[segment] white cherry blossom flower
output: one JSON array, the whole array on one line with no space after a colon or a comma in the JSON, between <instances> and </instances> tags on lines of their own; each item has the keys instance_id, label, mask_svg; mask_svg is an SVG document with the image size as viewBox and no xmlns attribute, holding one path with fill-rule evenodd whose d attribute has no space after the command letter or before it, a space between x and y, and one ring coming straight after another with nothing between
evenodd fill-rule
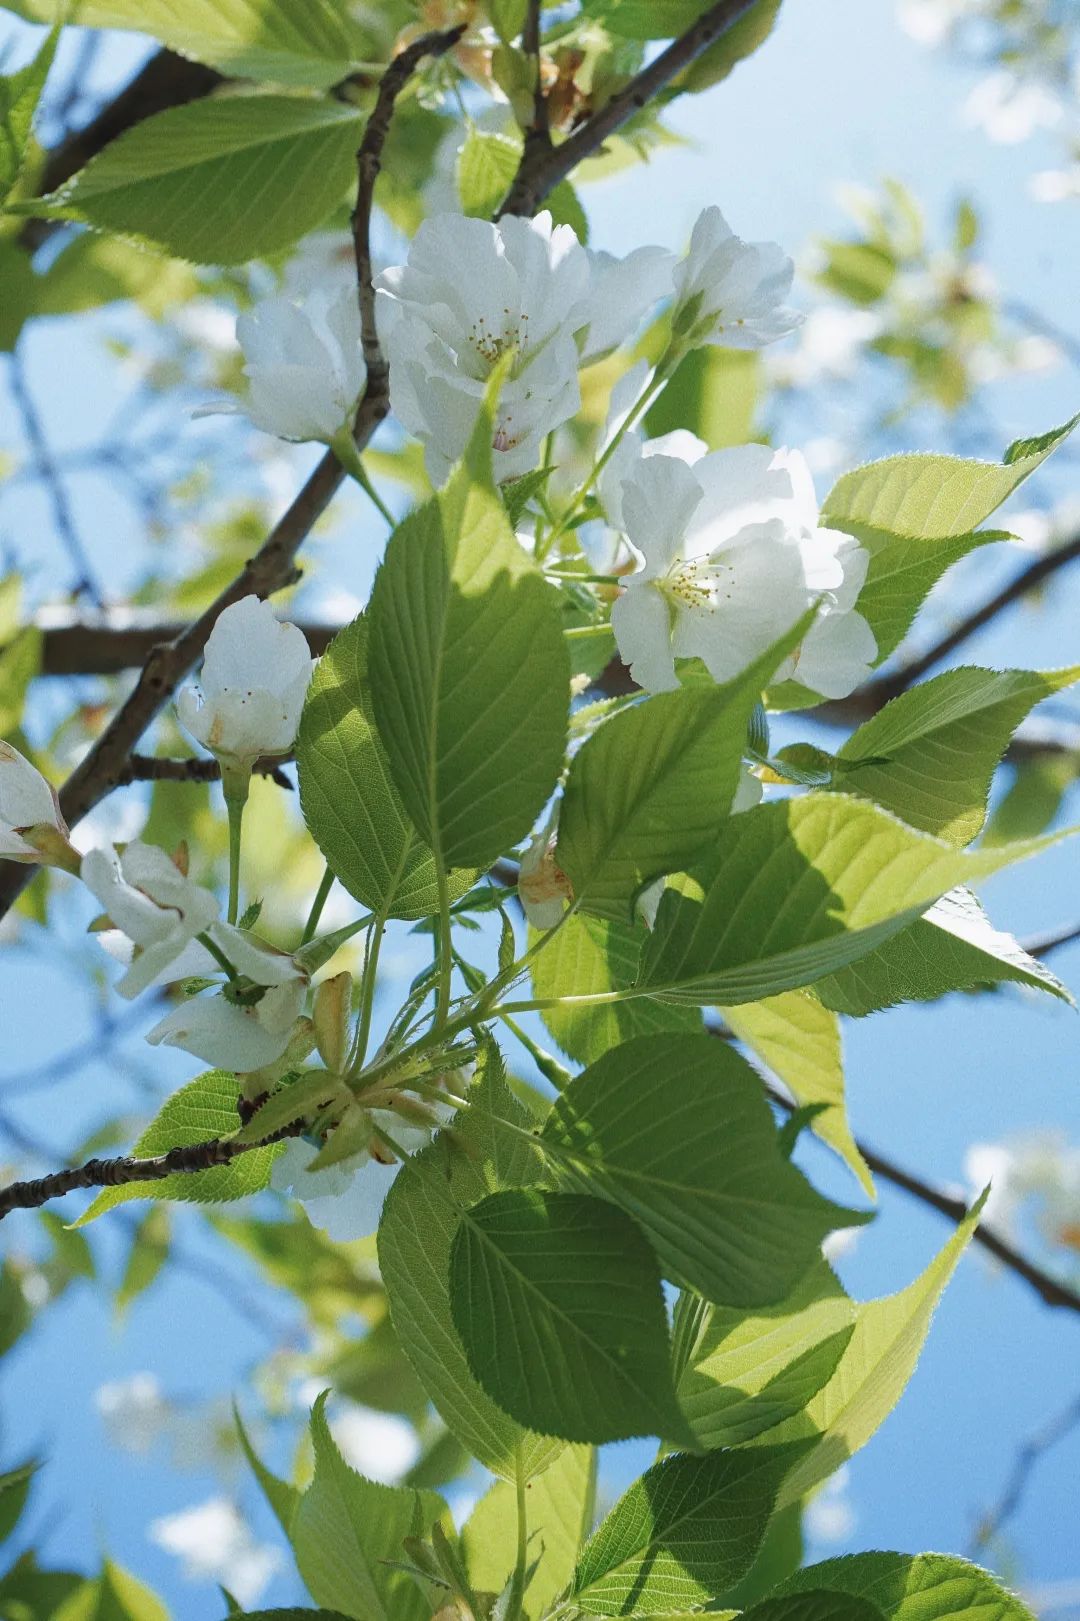
<instances>
[{"instance_id":1,"label":"white cherry blossom flower","mask_svg":"<svg viewBox=\"0 0 1080 1621\"><path fill-rule=\"evenodd\" d=\"M527 920L534 928L543 931L553 928L559 921L572 895L570 881L555 860L555 839L553 826L549 824L534 835L522 856L519 869L518 895Z\"/></svg>"},{"instance_id":2,"label":"white cherry blossom flower","mask_svg":"<svg viewBox=\"0 0 1080 1621\"><path fill-rule=\"evenodd\" d=\"M198 688L184 687L177 699L177 714L182 725L201 744L220 758L224 766L248 771L259 756L285 756L292 747L314 666L305 636L295 625L278 621L269 605L251 594L223 611L208 638Z\"/></svg>"},{"instance_id":3,"label":"white cherry blossom flower","mask_svg":"<svg viewBox=\"0 0 1080 1621\"><path fill-rule=\"evenodd\" d=\"M449 213L426 219L412 240L406 264L386 269L376 280L381 322L390 362L392 407L401 424L424 443L428 472L440 483L467 443L491 370L506 352L515 352L511 374L503 388L493 445L498 480L510 480L536 467L545 435L574 415L580 405L578 370L580 363L614 346L634 329L647 308L671 289L670 256L662 249L643 247L622 260L586 253L570 226L555 226L546 210L533 220L509 216L497 224Z\"/></svg>"},{"instance_id":4,"label":"white cherry blossom flower","mask_svg":"<svg viewBox=\"0 0 1080 1621\"><path fill-rule=\"evenodd\" d=\"M848 536L820 528L812 481L802 456L753 444L702 455L699 443L676 442L645 453L622 478L616 501L625 533L642 563L612 608L612 624L621 655L638 684L653 692L676 688L675 657L698 657L718 683L731 679L763 653L818 600L822 602L821 620L813 625L798 650L776 673L776 680L797 679L828 696L843 696L863 679L877 648L867 623L853 608L869 561L864 550Z\"/></svg>"},{"instance_id":5,"label":"white cherry blossom flower","mask_svg":"<svg viewBox=\"0 0 1080 1621\"><path fill-rule=\"evenodd\" d=\"M349 424L367 380L361 345L361 323L355 285L343 279L339 282L317 282L301 296L272 295L237 317L236 335L245 357L244 369L249 385L246 401L230 409L241 410L258 429L288 441L316 441L330 444Z\"/></svg>"},{"instance_id":6,"label":"white cherry blossom flower","mask_svg":"<svg viewBox=\"0 0 1080 1621\"><path fill-rule=\"evenodd\" d=\"M77 865L78 858L70 849L68 828L61 814L55 789L33 765L11 745L0 739L0 857L25 863L71 864L69 860L60 863L57 858L69 852Z\"/></svg>"},{"instance_id":7,"label":"white cherry blossom flower","mask_svg":"<svg viewBox=\"0 0 1080 1621\"><path fill-rule=\"evenodd\" d=\"M169 968L193 938L218 919L218 902L212 894L183 875L163 849L136 840L122 850L93 850L83 857L80 875L116 928L134 944L137 953L116 988L123 997L134 998Z\"/></svg>"},{"instance_id":8,"label":"white cherry blossom flower","mask_svg":"<svg viewBox=\"0 0 1080 1621\"><path fill-rule=\"evenodd\" d=\"M149 1538L159 1547L181 1559L184 1574L188 1580L213 1582L224 1587L246 1608L257 1602L271 1579L282 1567L283 1557L276 1547L258 1542L247 1523L228 1499L217 1496L183 1511L156 1519L149 1527Z\"/></svg>"},{"instance_id":9,"label":"white cherry blossom flower","mask_svg":"<svg viewBox=\"0 0 1080 1621\"><path fill-rule=\"evenodd\" d=\"M677 341L688 348L710 343L737 349L758 349L786 335L802 323L802 315L782 304L793 282L794 264L777 243L746 243L732 232L718 207L705 208L695 223L687 256L674 269L675 303L672 314L672 329Z\"/></svg>"},{"instance_id":10,"label":"white cherry blossom flower","mask_svg":"<svg viewBox=\"0 0 1080 1621\"><path fill-rule=\"evenodd\" d=\"M208 931L213 943L241 976L235 986L230 982L217 994L191 996L165 1016L146 1036L148 1043L180 1047L212 1066L236 1073L245 1073L274 1064L286 1051L303 1006L308 977L292 958L244 930L216 922ZM173 967L172 975L212 974L221 970L219 960L196 942Z\"/></svg>"}]
</instances>

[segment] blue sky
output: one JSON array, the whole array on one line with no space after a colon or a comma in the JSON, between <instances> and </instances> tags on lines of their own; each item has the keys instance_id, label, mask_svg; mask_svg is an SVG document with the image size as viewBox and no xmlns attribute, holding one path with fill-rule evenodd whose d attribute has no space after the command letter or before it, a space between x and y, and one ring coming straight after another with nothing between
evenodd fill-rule
<instances>
[{"instance_id":1,"label":"blue sky","mask_svg":"<svg viewBox=\"0 0 1080 1621\"><path fill-rule=\"evenodd\" d=\"M972 193L987 215L986 257L1003 287L1075 332L1075 217L1027 197L1027 175L1054 160L1049 143L1002 148L960 125L958 107L975 76L918 47L898 29L890 0L787 0L779 29L766 47L713 94L679 108L673 121L690 143L587 193L595 243L623 252L647 239L681 245L700 207L718 201L737 230L800 250L814 234L842 227L837 181L876 183L887 173L908 182L940 228L958 195ZM267 1341L223 1294L185 1272L157 1284L119 1328L89 1291L77 1291L46 1315L42 1328L5 1363L0 1428L4 1458L39 1449L51 1458L26 1525L53 1559L92 1563L101 1545L156 1586L181 1617L217 1614L214 1590L183 1583L174 1561L146 1541L148 1521L212 1495L215 1481L116 1453L105 1443L92 1395L102 1382L152 1367L171 1396L239 1390ZM964 1261L938 1315L920 1368L895 1416L850 1466L851 1536L815 1554L871 1547L965 1551L976 1515L997 1497L1018 1442L1072 1397L1077 1376L1078 1320L1047 1311L1013 1278L994 1276L978 1256ZM945 1182L960 1179L966 1144L1050 1124L1080 1140L1076 1015L1055 1004L1010 994L892 1012L847 1030L850 1107L856 1130L903 1162ZM101 359L99 337L53 321L33 331L25 356L51 431L60 447L84 444L127 385ZM93 1017L93 996L72 999L71 979L29 948L5 958L3 1076L17 1075L81 1040ZM1043 1461L1014 1526L1020 1574L1032 1586L1080 1580L1075 1483L1080 1435ZM883 1187L880 1217L842 1267L855 1294L878 1295L908 1283L949 1235L945 1222ZM1067 921L1080 910L1077 852L1065 847L987 886L994 919L1022 934ZM1003 619L971 652L986 661L1051 666L1080 658L1080 581L1059 581L1051 607ZM98 1064L12 1107L13 1114L44 1137L70 1142L115 1099L146 1109L127 1081ZM992 391L1003 440L1049 427L1076 409L1080 378L1063 368ZM124 503L94 478L72 481L76 510L103 573L118 590L130 576L124 548L136 535ZM40 495L11 496L2 521L46 574L57 555ZM193 1072L180 1056L158 1054L142 1068L162 1093ZM854 1196L838 1168L812 1148L805 1164L821 1185L841 1198ZM641 1447L612 1448L608 1480L618 1483L647 1460ZM962 577L977 596L1011 564L998 554ZM1064 980L1080 990L1080 947L1055 960ZM196 1223L181 1214L177 1229L194 1257L206 1250ZM245 1288L286 1321L291 1307L248 1278ZM371 565L348 561L344 583L362 595ZM17 439L7 402L0 404L0 447ZM1067 491L1071 467L1044 480L1043 493ZM104 1224L98 1243L115 1264L121 1247ZM296 1592L282 1579L264 1601L286 1603ZM243 1277L242 1263L214 1249L215 1262ZM3 1244L20 1243L16 1219L4 1225ZM176 435L197 432L178 410ZM253 1488L244 1494L269 1535ZM62 365L65 389L50 386Z\"/></svg>"}]
</instances>

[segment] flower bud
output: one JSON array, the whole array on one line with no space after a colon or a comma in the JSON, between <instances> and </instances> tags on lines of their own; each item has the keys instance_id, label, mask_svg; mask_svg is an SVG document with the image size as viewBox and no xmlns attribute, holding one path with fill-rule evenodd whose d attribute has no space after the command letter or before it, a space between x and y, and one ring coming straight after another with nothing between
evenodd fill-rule
<instances>
[{"instance_id":1,"label":"flower bud","mask_svg":"<svg viewBox=\"0 0 1080 1621\"><path fill-rule=\"evenodd\" d=\"M0 740L0 856L18 862L53 865L77 873L80 859L69 842L68 829L61 813L55 789L29 761L10 744Z\"/></svg>"},{"instance_id":2,"label":"flower bud","mask_svg":"<svg viewBox=\"0 0 1080 1621\"><path fill-rule=\"evenodd\" d=\"M332 977L324 980L315 988L312 1013L317 1049L328 1070L335 1074L342 1073L346 1063L349 1044L349 1026L352 1003L352 977L348 971L343 971Z\"/></svg>"}]
</instances>

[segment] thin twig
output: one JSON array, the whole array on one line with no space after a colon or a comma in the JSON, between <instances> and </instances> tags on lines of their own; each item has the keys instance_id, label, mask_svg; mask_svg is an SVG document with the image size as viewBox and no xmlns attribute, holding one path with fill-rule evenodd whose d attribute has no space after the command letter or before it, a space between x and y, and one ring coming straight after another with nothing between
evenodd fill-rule
<instances>
[{"instance_id":1,"label":"thin twig","mask_svg":"<svg viewBox=\"0 0 1080 1621\"><path fill-rule=\"evenodd\" d=\"M1061 929L1037 936L1030 937L1020 942L1023 949L1032 956L1042 959L1059 950L1080 940L1080 924L1075 923Z\"/></svg>"},{"instance_id":2,"label":"thin twig","mask_svg":"<svg viewBox=\"0 0 1080 1621\"><path fill-rule=\"evenodd\" d=\"M104 598L80 535L65 483L52 456L50 445L27 378L20 351L17 347L10 355L10 384L12 397L21 417L25 434L51 502L57 533L71 563L75 576L71 590L74 597L85 597L98 609L104 608Z\"/></svg>"},{"instance_id":3,"label":"thin twig","mask_svg":"<svg viewBox=\"0 0 1080 1621\"><path fill-rule=\"evenodd\" d=\"M1034 1470L1045 1454L1080 1426L1080 1394L1073 1397L1067 1406L1028 1438L1018 1449L1003 1491L996 1505L981 1518L972 1538L971 1555L977 1559L1000 1534L1019 1508Z\"/></svg>"},{"instance_id":4,"label":"thin twig","mask_svg":"<svg viewBox=\"0 0 1080 1621\"><path fill-rule=\"evenodd\" d=\"M178 759L137 754L131 756L126 766L119 775L117 786L122 786L138 781L164 781L198 783L212 783L221 780L221 767L217 759L193 758ZM284 790L292 791L294 785L281 768L286 757L257 760L252 769L255 774L267 777Z\"/></svg>"},{"instance_id":5,"label":"thin twig","mask_svg":"<svg viewBox=\"0 0 1080 1621\"><path fill-rule=\"evenodd\" d=\"M543 0L528 0L522 38L523 50L532 63L535 75L532 118L524 131L524 143L521 163L523 167L531 167L542 160L552 149L548 104L543 82L543 62L541 48L541 14Z\"/></svg>"},{"instance_id":6,"label":"thin twig","mask_svg":"<svg viewBox=\"0 0 1080 1621\"><path fill-rule=\"evenodd\" d=\"M531 152L527 145L518 172L496 218L509 214L530 216L553 187L566 178L579 163L599 149L605 141L727 31L748 11L755 0L716 0L695 23L644 68L567 139L558 145L535 143Z\"/></svg>"}]
</instances>

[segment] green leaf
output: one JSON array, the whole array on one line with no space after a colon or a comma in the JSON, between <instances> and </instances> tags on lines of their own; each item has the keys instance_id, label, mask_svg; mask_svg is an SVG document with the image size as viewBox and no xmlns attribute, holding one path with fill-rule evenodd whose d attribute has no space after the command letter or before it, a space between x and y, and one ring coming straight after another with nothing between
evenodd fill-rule
<instances>
[{"instance_id":1,"label":"green leaf","mask_svg":"<svg viewBox=\"0 0 1080 1621\"><path fill-rule=\"evenodd\" d=\"M907 826L864 800L832 793L809 793L799 798L758 807L730 820L718 852L689 873L668 882L642 963L641 991L671 1000L729 1007L804 986L861 958L915 919L946 891L985 876L1048 846L1049 840L1031 841L994 850L961 851Z\"/></svg>"},{"instance_id":2,"label":"green leaf","mask_svg":"<svg viewBox=\"0 0 1080 1621\"><path fill-rule=\"evenodd\" d=\"M37 627L27 626L17 632L0 650L0 735L10 736L21 724L27 695L31 682L40 674L43 634Z\"/></svg>"},{"instance_id":3,"label":"green leaf","mask_svg":"<svg viewBox=\"0 0 1080 1621\"><path fill-rule=\"evenodd\" d=\"M478 1076L469 1093L470 1108L455 1122L453 1138L442 1133L429 1148L405 1161L387 1197L378 1233L378 1255L392 1318L405 1353L446 1424L478 1460L498 1474L513 1480L519 1445L527 1475L544 1469L559 1450L559 1444L525 1431L492 1401L472 1375L450 1311L450 1250L462 1210L496 1189L534 1184L544 1175L542 1159L523 1133L531 1126L530 1117L509 1091L498 1052L490 1046L481 1059Z\"/></svg>"},{"instance_id":4,"label":"green leaf","mask_svg":"<svg viewBox=\"0 0 1080 1621\"><path fill-rule=\"evenodd\" d=\"M511 527L515 530L525 514L530 502L539 492L543 491L554 470L553 465L535 469L503 484L500 488L502 497Z\"/></svg>"},{"instance_id":5,"label":"green leaf","mask_svg":"<svg viewBox=\"0 0 1080 1621\"><path fill-rule=\"evenodd\" d=\"M1055 755L1037 754L1017 760L1012 782L1004 795L992 810L983 837L984 845L1006 843L1013 839L1038 836L1054 823L1060 811L1066 792L1075 780L1080 769L1080 760L1073 754Z\"/></svg>"},{"instance_id":6,"label":"green leaf","mask_svg":"<svg viewBox=\"0 0 1080 1621\"><path fill-rule=\"evenodd\" d=\"M234 1134L238 1128L239 1082L234 1074L212 1069L190 1082L167 1099L155 1119L134 1145L133 1158L158 1156L175 1147L190 1146ZM228 1164L193 1173L174 1173L156 1181L130 1183L103 1189L75 1224L79 1228L119 1204L138 1199L173 1200L206 1204L243 1199L267 1186L273 1161L281 1149L278 1144L240 1154Z\"/></svg>"},{"instance_id":7,"label":"green leaf","mask_svg":"<svg viewBox=\"0 0 1080 1621\"><path fill-rule=\"evenodd\" d=\"M714 1301L753 1308L783 1298L819 1256L821 1241L830 1230L867 1219L824 1200L781 1153L776 1127L756 1074L741 1056L720 1040L702 1034L645 1036L624 1043L579 1074L556 1101L541 1135L541 1143L571 1187L609 1199L637 1222L652 1243L665 1277Z\"/></svg>"},{"instance_id":8,"label":"green leaf","mask_svg":"<svg viewBox=\"0 0 1080 1621\"><path fill-rule=\"evenodd\" d=\"M15 1529L24 1509L32 1480L40 1465L39 1460L31 1460L20 1466L0 1473L0 1543L5 1542ZM568 1568L567 1579L570 1572Z\"/></svg>"},{"instance_id":9,"label":"green leaf","mask_svg":"<svg viewBox=\"0 0 1080 1621\"><path fill-rule=\"evenodd\" d=\"M641 923L632 925L574 913L532 960L531 974L534 993L540 999L587 997L629 987L636 979L641 949L649 934ZM541 1010L544 1023L564 1053L581 1064L590 1063L625 1040L662 1031L692 1032L701 1028L701 1017L696 1009L676 1007L644 998L622 1002L600 1003L574 1002ZM540 938L538 931L530 930L530 946Z\"/></svg>"},{"instance_id":10,"label":"green leaf","mask_svg":"<svg viewBox=\"0 0 1080 1621\"><path fill-rule=\"evenodd\" d=\"M908 539L862 525L856 527L830 519L833 527L852 530L871 555L865 583L856 604L870 625L877 642L876 664L880 664L894 651L909 631L918 611L935 584L953 564L985 544L1012 541L1011 533L999 530L984 530L955 537Z\"/></svg>"},{"instance_id":11,"label":"green leaf","mask_svg":"<svg viewBox=\"0 0 1080 1621\"><path fill-rule=\"evenodd\" d=\"M569 697L569 665L558 597L514 538L492 476L493 388L484 404L468 450L444 490L394 531L375 581L370 608L370 675L377 722L399 792L418 832L446 867L485 867L529 832L560 773L566 741Z\"/></svg>"},{"instance_id":12,"label":"green leaf","mask_svg":"<svg viewBox=\"0 0 1080 1621\"><path fill-rule=\"evenodd\" d=\"M556 860L570 880L577 905L601 916L629 922L634 898L656 877L682 869L715 837L727 817L736 788L750 718L771 673L806 629L805 618L734 681L659 694L621 711L602 723L572 760L560 815Z\"/></svg>"},{"instance_id":13,"label":"green leaf","mask_svg":"<svg viewBox=\"0 0 1080 1621\"><path fill-rule=\"evenodd\" d=\"M242 1451L269 1505L286 1536L290 1535L301 1494L294 1486L274 1475L262 1462L255 1451L237 1409L234 1404L234 1420Z\"/></svg>"},{"instance_id":14,"label":"green leaf","mask_svg":"<svg viewBox=\"0 0 1080 1621\"><path fill-rule=\"evenodd\" d=\"M892 1552L871 1552L834 1559L804 1569L784 1581L780 1594L800 1593L808 1589L825 1589L870 1601L890 1621L954 1621L977 1615L980 1621L1031 1621L1031 1612L1021 1600L998 1583L988 1572L958 1557L936 1554L910 1555Z\"/></svg>"},{"instance_id":15,"label":"green leaf","mask_svg":"<svg viewBox=\"0 0 1080 1621\"><path fill-rule=\"evenodd\" d=\"M654 1433L683 1444L694 1442L676 1405L671 1374L667 1325L657 1261L640 1231L624 1212L597 1198L515 1189L491 1195L463 1214L451 1254L451 1307L474 1377L501 1407L539 1432L596 1443Z\"/></svg>"},{"instance_id":16,"label":"green leaf","mask_svg":"<svg viewBox=\"0 0 1080 1621\"><path fill-rule=\"evenodd\" d=\"M170 1213L167 1206L157 1204L151 1206L133 1227L126 1265L114 1298L117 1317L122 1318L136 1299L146 1292L156 1280L170 1255Z\"/></svg>"},{"instance_id":17,"label":"green leaf","mask_svg":"<svg viewBox=\"0 0 1080 1621\"><path fill-rule=\"evenodd\" d=\"M787 1446L749 1451L719 1451L701 1457L675 1456L654 1465L624 1494L587 1544L574 1576L571 1592L573 1605L587 1614L606 1616L658 1614L703 1606L715 1593L734 1583L750 1568L760 1546L782 1481L799 1457L801 1448Z\"/></svg>"},{"instance_id":18,"label":"green leaf","mask_svg":"<svg viewBox=\"0 0 1080 1621\"><path fill-rule=\"evenodd\" d=\"M60 191L43 200L19 205L18 211L48 218L76 219L102 230L130 236L197 263L235 264L284 250L320 224L346 196L355 178L355 155L363 122L356 110L336 102L274 95L238 95L195 101L148 117L110 143Z\"/></svg>"},{"instance_id":19,"label":"green leaf","mask_svg":"<svg viewBox=\"0 0 1080 1621\"><path fill-rule=\"evenodd\" d=\"M677 1383L679 1403L702 1447L711 1450L745 1441L801 1411L834 1374L852 1335L858 1308L847 1296L826 1262L820 1257L785 1300L747 1315L745 1310L714 1306L683 1295L676 1311L676 1338L688 1334L686 1359Z\"/></svg>"},{"instance_id":20,"label":"green leaf","mask_svg":"<svg viewBox=\"0 0 1080 1621\"><path fill-rule=\"evenodd\" d=\"M456 162L456 186L462 210L468 216L490 219L508 192L521 159L521 142L512 137L479 129L474 126L468 130Z\"/></svg>"},{"instance_id":21,"label":"green leaf","mask_svg":"<svg viewBox=\"0 0 1080 1621\"><path fill-rule=\"evenodd\" d=\"M800 1415L767 1432L762 1439L768 1444L811 1437L817 1442L786 1479L780 1494L781 1505L797 1501L828 1476L865 1444L892 1411L913 1373L938 1302L977 1225L986 1199L985 1192L929 1267L914 1283L895 1295L857 1305L854 1332L835 1373Z\"/></svg>"},{"instance_id":22,"label":"green leaf","mask_svg":"<svg viewBox=\"0 0 1080 1621\"><path fill-rule=\"evenodd\" d=\"M16 73L0 78L0 203L7 198L20 175L30 139L34 117L55 53L60 33L58 24L52 28L32 60Z\"/></svg>"},{"instance_id":23,"label":"green leaf","mask_svg":"<svg viewBox=\"0 0 1080 1621\"><path fill-rule=\"evenodd\" d=\"M744 1613L745 1621L801 1621L883 1621L882 1612L868 1601L851 1594L824 1590L807 1590L788 1596L772 1596L754 1605Z\"/></svg>"},{"instance_id":24,"label":"green leaf","mask_svg":"<svg viewBox=\"0 0 1080 1621\"><path fill-rule=\"evenodd\" d=\"M761 1001L719 1010L739 1040L748 1046L803 1106L825 1105L810 1123L810 1130L844 1159L868 1196L874 1198L873 1180L851 1132L846 1113L844 1069L839 1022L836 1014L807 992L795 990Z\"/></svg>"},{"instance_id":25,"label":"green leaf","mask_svg":"<svg viewBox=\"0 0 1080 1621\"><path fill-rule=\"evenodd\" d=\"M347 10L331 0L187 0L179 7L171 0L80 0L76 18L81 27L134 30L150 35L177 52L216 67L229 76L268 80L277 83L327 88L345 78L360 55L364 36L347 21ZM5 8L31 21L52 23L56 12L55 0L5 0Z\"/></svg>"},{"instance_id":26,"label":"green leaf","mask_svg":"<svg viewBox=\"0 0 1080 1621\"><path fill-rule=\"evenodd\" d=\"M730 27L686 69L673 81L672 90L676 93L699 93L723 81L741 61L747 58L765 42L778 20L781 0L759 0L734 25Z\"/></svg>"},{"instance_id":27,"label":"green leaf","mask_svg":"<svg viewBox=\"0 0 1080 1621\"><path fill-rule=\"evenodd\" d=\"M1054 671L994 670L971 667L949 669L899 695L859 727L841 747L839 758L849 765L842 778L847 791L869 798L900 816L909 824L959 845L968 844L982 829L992 777L1014 732L1036 704L1080 679L1080 666Z\"/></svg>"},{"instance_id":28,"label":"green leaf","mask_svg":"<svg viewBox=\"0 0 1080 1621\"><path fill-rule=\"evenodd\" d=\"M929 1001L955 991L1012 982L1048 992L1073 1005L1072 994L1044 963L1029 954L1011 934L995 929L976 897L963 888L948 892L918 920L859 961L814 983L814 993L828 1008L852 1016L861 1016L907 1001Z\"/></svg>"},{"instance_id":29,"label":"green leaf","mask_svg":"<svg viewBox=\"0 0 1080 1621\"><path fill-rule=\"evenodd\" d=\"M418 839L392 780L385 750L376 728L368 678L368 624L362 615L336 635L318 665L306 700L296 743L299 790L306 824L338 879L353 896L375 912L394 917L417 918L437 913L439 904L434 856ZM455 899L468 890L476 874L468 872L450 875L451 897Z\"/></svg>"},{"instance_id":30,"label":"green leaf","mask_svg":"<svg viewBox=\"0 0 1080 1621\"><path fill-rule=\"evenodd\" d=\"M151 1589L107 1558L103 1563L100 1577L85 1582L60 1604L51 1617L51 1621L169 1621L168 1611Z\"/></svg>"},{"instance_id":31,"label":"green leaf","mask_svg":"<svg viewBox=\"0 0 1080 1621\"><path fill-rule=\"evenodd\" d=\"M487 13L501 40L507 44L512 44L520 34L524 25L527 7L526 0L488 0Z\"/></svg>"},{"instance_id":32,"label":"green leaf","mask_svg":"<svg viewBox=\"0 0 1080 1621\"><path fill-rule=\"evenodd\" d=\"M569 1582L586 1538L592 1528L596 1490L596 1453L591 1447L567 1446L547 1469L531 1482L527 1496L527 1522L532 1573L524 1591L524 1614L533 1621L545 1614ZM507 1481L497 1481L481 1499L461 1532L462 1551L473 1590L501 1593L513 1572L516 1552L517 1514L514 1485Z\"/></svg>"},{"instance_id":33,"label":"green leaf","mask_svg":"<svg viewBox=\"0 0 1080 1621\"><path fill-rule=\"evenodd\" d=\"M427 1621L431 1609L424 1596L407 1575L387 1562L400 1558L406 1536L426 1534L447 1509L435 1493L381 1485L366 1479L347 1465L335 1445L325 1417L325 1392L316 1403L310 1419L316 1469L311 1484L296 1507L290 1535L298 1569L314 1601L361 1621Z\"/></svg>"}]
</instances>

